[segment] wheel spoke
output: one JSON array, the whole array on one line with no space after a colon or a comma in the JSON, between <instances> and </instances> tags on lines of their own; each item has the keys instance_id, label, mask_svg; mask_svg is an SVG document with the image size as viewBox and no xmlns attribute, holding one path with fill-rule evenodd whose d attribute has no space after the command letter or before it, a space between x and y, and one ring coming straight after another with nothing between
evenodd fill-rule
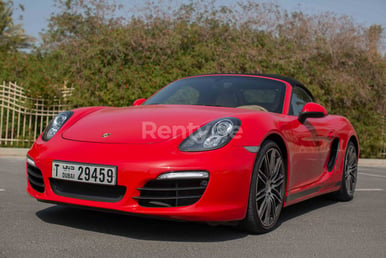
<instances>
[{"instance_id":1,"label":"wheel spoke","mask_svg":"<svg viewBox=\"0 0 386 258\"><path fill-rule=\"evenodd\" d=\"M261 190L257 192L256 197L256 202L257 202L263 198L265 197L266 191L265 193L265 188L261 189Z\"/></svg>"},{"instance_id":2,"label":"wheel spoke","mask_svg":"<svg viewBox=\"0 0 386 258\"><path fill-rule=\"evenodd\" d=\"M351 168L348 173L349 175L355 178L356 178L357 170L357 168Z\"/></svg>"},{"instance_id":3,"label":"wheel spoke","mask_svg":"<svg viewBox=\"0 0 386 258\"><path fill-rule=\"evenodd\" d=\"M350 173L351 176L353 181L356 182L357 176L356 177L356 172L354 172Z\"/></svg>"},{"instance_id":4,"label":"wheel spoke","mask_svg":"<svg viewBox=\"0 0 386 258\"><path fill-rule=\"evenodd\" d=\"M357 164L355 163L356 164L352 164L352 166L350 168L351 173L355 173L357 170Z\"/></svg>"},{"instance_id":5,"label":"wheel spoke","mask_svg":"<svg viewBox=\"0 0 386 258\"><path fill-rule=\"evenodd\" d=\"M275 159L276 161L275 157L276 152L277 151L273 150L270 152L269 167L269 176L272 177L273 177L273 175L275 168Z\"/></svg>"},{"instance_id":6,"label":"wheel spoke","mask_svg":"<svg viewBox=\"0 0 386 258\"><path fill-rule=\"evenodd\" d=\"M277 204L276 204L274 199L270 200L272 201L271 210L271 217L274 219L276 219L277 213L276 215L276 210Z\"/></svg>"},{"instance_id":7,"label":"wheel spoke","mask_svg":"<svg viewBox=\"0 0 386 258\"><path fill-rule=\"evenodd\" d=\"M272 181L272 187L275 188L276 188L280 186L284 183L284 175L281 175L281 176L277 178L278 179Z\"/></svg>"},{"instance_id":8,"label":"wheel spoke","mask_svg":"<svg viewBox=\"0 0 386 258\"><path fill-rule=\"evenodd\" d=\"M258 213L261 220L263 216L263 215L265 212L267 208L267 198L265 198L261 204L261 206L258 211Z\"/></svg>"},{"instance_id":9,"label":"wheel spoke","mask_svg":"<svg viewBox=\"0 0 386 258\"><path fill-rule=\"evenodd\" d=\"M356 159L357 159L356 155L356 151L355 151L354 147L351 148L351 152L350 155L351 153L350 157L352 164L355 163L356 163Z\"/></svg>"},{"instance_id":10,"label":"wheel spoke","mask_svg":"<svg viewBox=\"0 0 386 258\"><path fill-rule=\"evenodd\" d=\"M278 158L274 168L272 179L272 181L276 181L274 180L281 175L281 174L282 160L281 158Z\"/></svg>"},{"instance_id":11,"label":"wheel spoke","mask_svg":"<svg viewBox=\"0 0 386 258\"><path fill-rule=\"evenodd\" d=\"M356 178L353 176L351 176L351 182L350 180L351 184L351 187L352 185L351 189L354 190L354 187L356 182Z\"/></svg>"},{"instance_id":12,"label":"wheel spoke","mask_svg":"<svg viewBox=\"0 0 386 258\"><path fill-rule=\"evenodd\" d=\"M355 161L350 163L349 163L347 167L349 171L351 171L357 168L356 167Z\"/></svg>"},{"instance_id":13,"label":"wheel spoke","mask_svg":"<svg viewBox=\"0 0 386 258\"><path fill-rule=\"evenodd\" d=\"M351 177L352 176L348 175L345 181L346 185L346 189L351 193L352 190Z\"/></svg>"},{"instance_id":14,"label":"wheel spoke","mask_svg":"<svg viewBox=\"0 0 386 258\"><path fill-rule=\"evenodd\" d=\"M261 170L259 168L258 179L261 180L262 184L266 185L267 181L267 177L265 173Z\"/></svg>"},{"instance_id":15,"label":"wheel spoke","mask_svg":"<svg viewBox=\"0 0 386 258\"><path fill-rule=\"evenodd\" d=\"M277 200L278 203L281 203L282 202L282 198L280 192L275 189L272 189L272 194L273 198Z\"/></svg>"},{"instance_id":16,"label":"wheel spoke","mask_svg":"<svg viewBox=\"0 0 386 258\"><path fill-rule=\"evenodd\" d=\"M347 184L348 187L347 188L350 193L352 190L352 186L351 181L352 180L348 179Z\"/></svg>"},{"instance_id":17,"label":"wheel spoke","mask_svg":"<svg viewBox=\"0 0 386 258\"><path fill-rule=\"evenodd\" d=\"M269 177L269 165L268 154L269 153L265 154L264 159L264 165L266 177Z\"/></svg>"},{"instance_id":18,"label":"wheel spoke","mask_svg":"<svg viewBox=\"0 0 386 258\"><path fill-rule=\"evenodd\" d=\"M272 205L271 201L272 200L268 198L267 201L267 207L265 211L265 216L264 223L265 225L269 225L270 219L270 214Z\"/></svg>"},{"instance_id":19,"label":"wheel spoke","mask_svg":"<svg viewBox=\"0 0 386 258\"><path fill-rule=\"evenodd\" d=\"M351 176L350 178L349 184L350 186L350 192L353 192L354 190L355 182L354 184L354 180Z\"/></svg>"},{"instance_id":20,"label":"wheel spoke","mask_svg":"<svg viewBox=\"0 0 386 258\"><path fill-rule=\"evenodd\" d=\"M357 158L355 149L352 146L349 151L350 151L348 155L347 161L348 167L350 167L352 169L356 168L357 164Z\"/></svg>"}]
</instances>

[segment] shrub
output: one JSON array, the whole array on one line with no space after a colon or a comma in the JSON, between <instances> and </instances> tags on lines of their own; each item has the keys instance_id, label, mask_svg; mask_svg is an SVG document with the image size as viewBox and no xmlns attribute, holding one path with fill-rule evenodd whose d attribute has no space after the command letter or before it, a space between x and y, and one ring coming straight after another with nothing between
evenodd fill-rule
<instances>
[{"instance_id":1,"label":"shrub","mask_svg":"<svg viewBox=\"0 0 386 258\"><path fill-rule=\"evenodd\" d=\"M360 140L362 157L379 157L383 147L383 130L385 126L386 58L380 51L383 46L383 28L376 24L367 28L356 24L348 17L338 17L328 13L310 16L300 12L289 13L272 4L257 4L249 1L230 6L220 6L217 2L193 1L178 6L168 5L166 1L155 4L147 3L142 10L131 10L135 15L127 18L123 15L125 11L111 1L103 0L56 0L59 11L50 18L50 24L44 36L44 44L31 54L16 54L3 61L6 67L1 77L21 81L32 93L52 97L64 83L75 88L71 100L72 106L99 105L127 106L139 97L147 97L166 84L183 76L210 73L275 73L293 77L303 82L330 112L347 116L356 128Z\"/></svg>"}]
</instances>

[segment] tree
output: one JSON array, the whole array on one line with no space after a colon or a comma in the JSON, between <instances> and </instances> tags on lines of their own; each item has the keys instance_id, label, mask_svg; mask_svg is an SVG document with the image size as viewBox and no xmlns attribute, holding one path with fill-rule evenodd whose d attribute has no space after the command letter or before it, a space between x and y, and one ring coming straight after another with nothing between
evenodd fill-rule
<instances>
[{"instance_id":1,"label":"tree","mask_svg":"<svg viewBox=\"0 0 386 258\"><path fill-rule=\"evenodd\" d=\"M31 37L25 34L24 30L20 24L14 24L12 16L13 12L12 10L13 6L13 2L11 0L7 1L0 0L0 52L16 51L17 49L30 47L34 39Z\"/></svg>"},{"instance_id":2,"label":"tree","mask_svg":"<svg viewBox=\"0 0 386 258\"><path fill-rule=\"evenodd\" d=\"M15 51L0 58L0 80L19 81L35 97L53 98L65 84L74 89L70 101L72 106L102 105L127 106L139 97L147 97L169 82L185 76L212 73L273 73L286 75L302 81L314 94L317 100L332 114L340 114L348 117L356 129L360 140L362 157L379 157L382 147L382 130L385 126L386 56L381 50L385 47L383 28L377 25L366 27L358 26L351 18L344 16L340 17L327 13L312 16L301 12L289 13L270 3L264 4L247 1L233 7L218 7L215 0L190 0L181 5L171 6L173 1L161 0L148 2L143 9L132 9L125 14L113 0L55 0L57 11L51 17L41 45L29 53ZM10 10L10 3L1 5L2 14Z\"/></svg>"}]
</instances>

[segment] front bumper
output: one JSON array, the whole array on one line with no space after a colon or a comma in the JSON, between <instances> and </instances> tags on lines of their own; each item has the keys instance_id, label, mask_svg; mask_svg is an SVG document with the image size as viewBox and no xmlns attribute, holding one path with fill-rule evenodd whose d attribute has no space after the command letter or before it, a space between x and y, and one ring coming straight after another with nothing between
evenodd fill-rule
<instances>
[{"instance_id":1,"label":"front bumper","mask_svg":"<svg viewBox=\"0 0 386 258\"><path fill-rule=\"evenodd\" d=\"M251 173L253 169L256 154L248 151L243 147L229 144L218 150L202 152L180 152L172 143L167 141L161 143L145 145L117 144L107 144L71 141L57 137L46 143L39 138L28 153L28 157L33 161L36 168L41 171L43 190L37 191L28 180L27 190L30 195L41 201L77 205L119 211L143 215L147 215L194 221L229 221L240 220L245 217L248 201ZM52 160L57 160L86 163L110 165L117 166L117 187L125 188L123 194L116 199L104 200L63 194L54 189L53 179L51 178ZM150 182L156 180L159 175L174 171L209 171L209 180L205 190L200 198L195 203L176 207L144 207L137 198L141 195L140 189ZM76 186L86 191L90 184L81 183ZM100 192L108 191L106 189L97 187L91 191Z\"/></svg>"}]
</instances>

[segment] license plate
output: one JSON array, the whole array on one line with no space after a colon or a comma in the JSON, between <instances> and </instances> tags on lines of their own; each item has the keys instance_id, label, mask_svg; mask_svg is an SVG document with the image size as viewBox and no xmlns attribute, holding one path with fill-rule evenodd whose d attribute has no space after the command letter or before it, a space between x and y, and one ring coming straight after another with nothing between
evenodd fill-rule
<instances>
[{"instance_id":1,"label":"license plate","mask_svg":"<svg viewBox=\"0 0 386 258\"><path fill-rule=\"evenodd\" d=\"M79 182L99 184L108 185L115 185L117 180L117 167L115 166L95 164L80 163L61 161L53 161L52 166L52 178Z\"/></svg>"}]
</instances>

